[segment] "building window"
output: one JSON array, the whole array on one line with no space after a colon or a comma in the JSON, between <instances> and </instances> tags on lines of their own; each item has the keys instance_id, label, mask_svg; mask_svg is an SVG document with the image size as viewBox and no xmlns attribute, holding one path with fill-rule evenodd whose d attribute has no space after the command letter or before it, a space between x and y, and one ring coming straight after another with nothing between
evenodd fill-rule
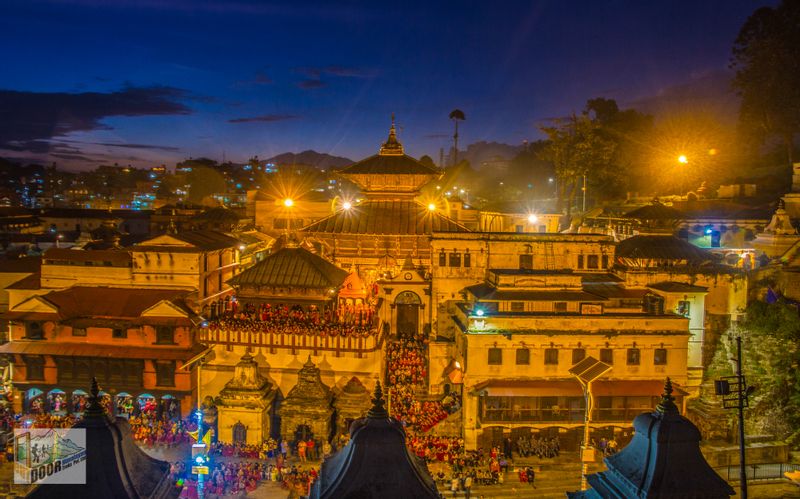
<instances>
[{"instance_id":1,"label":"building window","mask_svg":"<svg viewBox=\"0 0 800 499\"><path fill-rule=\"evenodd\" d=\"M586 357L586 350L582 348L577 348L572 350L572 365L576 364L581 361Z\"/></svg>"},{"instance_id":2,"label":"building window","mask_svg":"<svg viewBox=\"0 0 800 499\"><path fill-rule=\"evenodd\" d=\"M605 349L600 349L600 361L610 365L613 365L613 350L609 348L603 348Z\"/></svg>"},{"instance_id":3,"label":"building window","mask_svg":"<svg viewBox=\"0 0 800 499\"><path fill-rule=\"evenodd\" d=\"M677 307L677 314L685 317L689 317L690 315L690 302L688 301L683 300L678 302Z\"/></svg>"},{"instance_id":4,"label":"building window","mask_svg":"<svg viewBox=\"0 0 800 499\"><path fill-rule=\"evenodd\" d=\"M174 344L174 329L170 327L166 326L157 326L156 329L156 343Z\"/></svg>"},{"instance_id":5,"label":"building window","mask_svg":"<svg viewBox=\"0 0 800 499\"><path fill-rule=\"evenodd\" d=\"M584 267L584 255L577 255L577 268L579 269L583 269Z\"/></svg>"},{"instance_id":6,"label":"building window","mask_svg":"<svg viewBox=\"0 0 800 499\"><path fill-rule=\"evenodd\" d=\"M471 255L468 251L463 256L463 265L466 269L467 268L471 267Z\"/></svg>"},{"instance_id":7,"label":"building window","mask_svg":"<svg viewBox=\"0 0 800 499\"><path fill-rule=\"evenodd\" d=\"M520 254L519 257L519 269L533 269L533 254Z\"/></svg>"},{"instance_id":8,"label":"building window","mask_svg":"<svg viewBox=\"0 0 800 499\"><path fill-rule=\"evenodd\" d=\"M116 328L112 330L112 338L120 339L123 338L127 338L127 329L121 328Z\"/></svg>"},{"instance_id":9,"label":"building window","mask_svg":"<svg viewBox=\"0 0 800 499\"><path fill-rule=\"evenodd\" d=\"M658 348L654 350L654 365L667 365L667 350L663 348Z\"/></svg>"},{"instance_id":10,"label":"building window","mask_svg":"<svg viewBox=\"0 0 800 499\"><path fill-rule=\"evenodd\" d=\"M40 356L29 356L25 357L26 373L26 381L40 381L45 379L44 374L44 363L45 365L44 357Z\"/></svg>"},{"instance_id":11,"label":"building window","mask_svg":"<svg viewBox=\"0 0 800 499\"><path fill-rule=\"evenodd\" d=\"M156 376L156 385L161 386L175 386L175 365L174 361L164 362L155 362Z\"/></svg>"},{"instance_id":12,"label":"building window","mask_svg":"<svg viewBox=\"0 0 800 499\"><path fill-rule=\"evenodd\" d=\"M587 260L587 268L590 269L598 269L599 267L599 256L597 255L588 255Z\"/></svg>"},{"instance_id":13,"label":"building window","mask_svg":"<svg viewBox=\"0 0 800 499\"><path fill-rule=\"evenodd\" d=\"M553 348L545 349L545 353L544 360L545 365L558 365L558 353L559 353L558 349Z\"/></svg>"},{"instance_id":14,"label":"building window","mask_svg":"<svg viewBox=\"0 0 800 499\"><path fill-rule=\"evenodd\" d=\"M488 348L488 365L502 365L502 350L499 348Z\"/></svg>"},{"instance_id":15,"label":"building window","mask_svg":"<svg viewBox=\"0 0 800 499\"><path fill-rule=\"evenodd\" d=\"M461 255L462 254L455 252L449 254L449 266L452 267L461 267Z\"/></svg>"},{"instance_id":16,"label":"building window","mask_svg":"<svg viewBox=\"0 0 800 499\"><path fill-rule=\"evenodd\" d=\"M73 327L72 330L72 336L85 337L87 336L87 332L86 328Z\"/></svg>"},{"instance_id":17,"label":"building window","mask_svg":"<svg viewBox=\"0 0 800 499\"><path fill-rule=\"evenodd\" d=\"M516 365L530 365L530 350L526 348L520 348L516 350Z\"/></svg>"},{"instance_id":18,"label":"building window","mask_svg":"<svg viewBox=\"0 0 800 499\"><path fill-rule=\"evenodd\" d=\"M514 312L524 312L524 302L511 302L511 311Z\"/></svg>"},{"instance_id":19,"label":"building window","mask_svg":"<svg viewBox=\"0 0 800 499\"><path fill-rule=\"evenodd\" d=\"M32 339L39 340L44 339L44 332L43 328L42 323L38 322L25 322L26 339Z\"/></svg>"},{"instance_id":20,"label":"building window","mask_svg":"<svg viewBox=\"0 0 800 499\"><path fill-rule=\"evenodd\" d=\"M640 365L640 350L637 348L628 348L627 351L627 365Z\"/></svg>"},{"instance_id":21,"label":"building window","mask_svg":"<svg viewBox=\"0 0 800 499\"><path fill-rule=\"evenodd\" d=\"M563 313L567 311L567 303L565 302L554 302L554 312L560 313L559 312Z\"/></svg>"},{"instance_id":22,"label":"building window","mask_svg":"<svg viewBox=\"0 0 800 499\"><path fill-rule=\"evenodd\" d=\"M609 268L609 256L604 254L603 256L602 254L602 268Z\"/></svg>"},{"instance_id":23,"label":"building window","mask_svg":"<svg viewBox=\"0 0 800 499\"><path fill-rule=\"evenodd\" d=\"M439 257L439 266L441 267L445 267L447 266L446 255L444 252L440 252Z\"/></svg>"}]
</instances>

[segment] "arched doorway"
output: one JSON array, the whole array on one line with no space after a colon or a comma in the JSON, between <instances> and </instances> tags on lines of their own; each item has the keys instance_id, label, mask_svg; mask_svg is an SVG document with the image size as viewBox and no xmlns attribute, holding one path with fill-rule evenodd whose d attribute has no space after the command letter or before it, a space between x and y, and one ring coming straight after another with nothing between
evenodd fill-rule
<instances>
[{"instance_id":1,"label":"arched doorway","mask_svg":"<svg viewBox=\"0 0 800 499\"><path fill-rule=\"evenodd\" d=\"M238 443L242 443L242 444L246 443L246 435L247 429L240 421L233 425L232 430L232 439L234 444Z\"/></svg>"},{"instance_id":2,"label":"arched doorway","mask_svg":"<svg viewBox=\"0 0 800 499\"><path fill-rule=\"evenodd\" d=\"M409 291L405 291L398 294L395 300L395 304L397 312L396 323L396 329L398 336L416 336L419 330L419 311L421 304L420 298L416 293Z\"/></svg>"}]
</instances>

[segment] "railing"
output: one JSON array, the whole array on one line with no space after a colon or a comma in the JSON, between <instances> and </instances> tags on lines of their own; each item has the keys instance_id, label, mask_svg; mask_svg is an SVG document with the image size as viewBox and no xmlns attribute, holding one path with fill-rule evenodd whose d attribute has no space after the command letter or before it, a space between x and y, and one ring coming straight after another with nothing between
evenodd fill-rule
<instances>
[{"instance_id":1,"label":"railing","mask_svg":"<svg viewBox=\"0 0 800 499\"><path fill-rule=\"evenodd\" d=\"M371 352L381 349L383 340L382 324L378 324L371 334L364 337L342 336L325 336L302 334L288 334L276 332L255 331L257 332L222 329L201 329L199 333L199 342L209 345L240 346L269 348L272 353L276 353L278 349L290 350L294 353L303 350L315 352L355 353L362 354Z\"/></svg>"},{"instance_id":2,"label":"railing","mask_svg":"<svg viewBox=\"0 0 800 499\"><path fill-rule=\"evenodd\" d=\"M761 481L783 479L787 479L784 472L792 472L800 470L800 465L796 464L782 463L771 463L767 464L746 465L746 476L748 481ZM729 482L740 482L740 469L739 465L730 465L723 468L717 468L717 472Z\"/></svg>"},{"instance_id":3,"label":"railing","mask_svg":"<svg viewBox=\"0 0 800 499\"><path fill-rule=\"evenodd\" d=\"M561 409L557 411L550 409L501 409L484 408L485 412L481 420L488 423L495 422L566 422L570 423L583 422L585 417L585 409L581 408L573 409ZM593 409L592 423L609 422L630 422L637 416L644 412L652 411L652 408L629 408L625 409Z\"/></svg>"}]
</instances>

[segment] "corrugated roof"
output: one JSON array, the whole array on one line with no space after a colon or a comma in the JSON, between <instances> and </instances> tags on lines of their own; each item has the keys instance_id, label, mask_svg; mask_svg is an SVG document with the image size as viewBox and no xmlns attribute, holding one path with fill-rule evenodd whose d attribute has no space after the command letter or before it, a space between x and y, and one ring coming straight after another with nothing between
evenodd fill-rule
<instances>
[{"instance_id":1,"label":"corrugated roof","mask_svg":"<svg viewBox=\"0 0 800 499\"><path fill-rule=\"evenodd\" d=\"M679 220L684 218L684 214L676 209L666 206L660 203L654 203L633 210L623 215L623 218L627 218L641 220Z\"/></svg>"},{"instance_id":2,"label":"corrugated roof","mask_svg":"<svg viewBox=\"0 0 800 499\"><path fill-rule=\"evenodd\" d=\"M315 288L338 288L344 281L348 273L322 257L300 247L286 247L269 256L257 264L231 279L229 283L235 286L241 286L245 285L260 286Z\"/></svg>"},{"instance_id":3,"label":"corrugated roof","mask_svg":"<svg viewBox=\"0 0 800 499\"><path fill-rule=\"evenodd\" d=\"M707 292L708 288L705 287L692 285L687 283L675 282L670 281L668 282L661 282L649 285L648 287L654 289L665 292Z\"/></svg>"},{"instance_id":4,"label":"corrugated roof","mask_svg":"<svg viewBox=\"0 0 800 499\"><path fill-rule=\"evenodd\" d=\"M221 232L210 230L199 230L195 231L191 231L181 232L172 236L198 248L205 250L215 250L233 247L238 247L239 243L238 240Z\"/></svg>"},{"instance_id":5,"label":"corrugated roof","mask_svg":"<svg viewBox=\"0 0 800 499\"><path fill-rule=\"evenodd\" d=\"M686 260L692 263L700 263L712 260L712 255L708 252L672 235L639 235L624 240L617 245L616 256L620 258L641 259L676 260Z\"/></svg>"},{"instance_id":6,"label":"corrugated roof","mask_svg":"<svg viewBox=\"0 0 800 499\"><path fill-rule=\"evenodd\" d=\"M637 299L642 298L647 294L647 290L643 289L628 289L618 283L583 283L583 289L589 293L607 298Z\"/></svg>"},{"instance_id":7,"label":"corrugated roof","mask_svg":"<svg viewBox=\"0 0 800 499\"><path fill-rule=\"evenodd\" d=\"M417 160L407 155L384 155L376 154L341 170L339 173L343 175L354 174L393 174L438 175L441 173L437 168L424 165Z\"/></svg>"},{"instance_id":8,"label":"corrugated roof","mask_svg":"<svg viewBox=\"0 0 800 499\"><path fill-rule=\"evenodd\" d=\"M389 235L424 235L434 232L471 232L466 227L437 212L432 212L420 203L410 200L369 200L348 210L343 210L307 226L301 230L310 233L384 234Z\"/></svg>"},{"instance_id":9,"label":"corrugated roof","mask_svg":"<svg viewBox=\"0 0 800 499\"><path fill-rule=\"evenodd\" d=\"M40 271L42 261L41 257L35 256L28 256L30 257L12 258L8 258L0 259L0 273L32 273Z\"/></svg>"},{"instance_id":10,"label":"corrugated roof","mask_svg":"<svg viewBox=\"0 0 800 499\"><path fill-rule=\"evenodd\" d=\"M103 287L94 287L74 286L64 290L51 292L41 297L57 307L59 318L64 319L86 317L138 318L147 309L164 300L171 301L186 311L182 303L182 298L187 295L189 291L176 290ZM187 315L191 313L187 309Z\"/></svg>"}]
</instances>

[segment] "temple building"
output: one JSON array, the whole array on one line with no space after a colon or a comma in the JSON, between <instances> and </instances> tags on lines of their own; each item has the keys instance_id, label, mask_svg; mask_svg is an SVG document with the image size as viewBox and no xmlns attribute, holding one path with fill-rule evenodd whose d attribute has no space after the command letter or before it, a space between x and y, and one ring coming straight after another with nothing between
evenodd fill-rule
<instances>
[{"instance_id":1,"label":"temple building","mask_svg":"<svg viewBox=\"0 0 800 499\"><path fill-rule=\"evenodd\" d=\"M441 177L441 172L434 167L428 166L405 154L402 145L397 139L393 121L388 138L378 153L341 170L338 175L358 185L365 199L361 202L353 204L304 227L301 232L307 237L323 245L326 254L345 268L359 268L362 275L374 280L381 271L400 266L407 255L426 265L431 259L429 239L433 232L470 232L467 228L443 214L445 207L434 200L420 200L420 191L423 186Z\"/></svg>"},{"instance_id":2,"label":"temple building","mask_svg":"<svg viewBox=\"0 0 800 499\"><path fill-rule=\"evenodd\" d=\"M297 384L289 391L282 403L279 410L281 421L281 439L289 441L294 441L298 439L307 440L311 438L318 438L329 440L333 437L332 419L333 413L333 394L330 388L321 381L320 370L311 360L311 356L299 371Z\"/></svg>"},{"instance_id":3,"label":"temple building","mask_svg":"<svg viewBox=\"0 0 800 499\"><path fill-rule=\"evenodd\" d=\"M240 361L234 368L234 376L219 393L219 404L217 408L217 419L216 424L218 435L218 439L226 442L243 443L257 445L270 437L274 415L274 401L276 394L270 382L260 374L257 363L250 354L245 353Z\"/></svg>"},{"instance_id":4,"label":"temple building","mask_svg":"<svg viewBox=\"0 0 800 499\"><path fill-rule=\"evenodd\" d=\"M150 404L160 404L177 415L188 415L194 404L194 388L190 371L180 368L207 348L196 342L193 330L199 319L185 303L188 291L74 286L66 289L33 296L15 305L3 316L10 321L10 341L0 347L0 353L7 354L15 365L14 386L14 410L23 413L40 413L49 412L60 415L83 412L88 396L82 389L89 378L96 377L104 388L103 399L106 404L118 413L125 407L136 405L139 411Z\"/></svg>"}]
</instances>

